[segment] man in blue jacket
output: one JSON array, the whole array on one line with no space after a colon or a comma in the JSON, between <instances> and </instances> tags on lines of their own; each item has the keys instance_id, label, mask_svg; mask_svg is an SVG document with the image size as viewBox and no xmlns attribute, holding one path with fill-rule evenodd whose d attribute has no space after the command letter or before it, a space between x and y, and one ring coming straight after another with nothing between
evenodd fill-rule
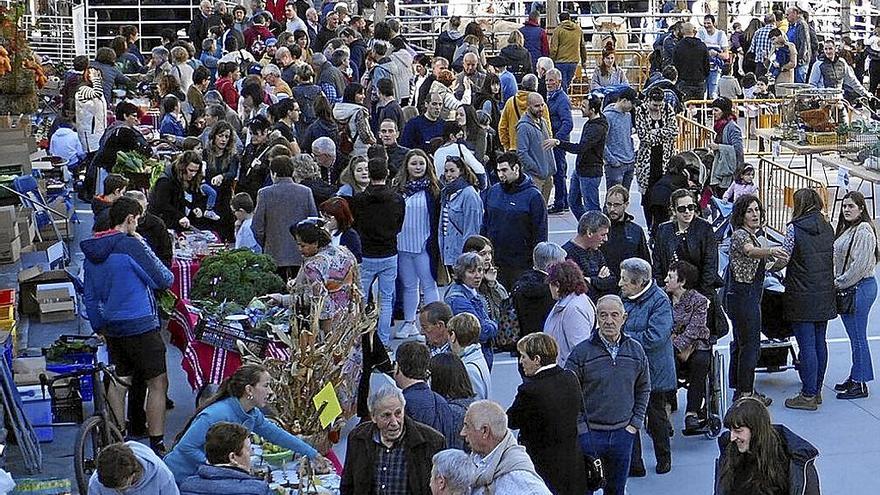
<instances>
[{"instance_id":1,"label":"man in blue jacket","mask_svg":"<svg viewBox=\"0 0 880 495\"><path fill-rule=\"evenodd\" d=\"M554 138L561 141L569 141L571 131L573 130L572 109L569 97L562 86L562 73L555 68L548 71L546 76L547 94L547 104L551 122L556 122L553 126ZM566 150L556 147L553 151L556 169L553 180L554 184L554 204L548 211L552 214L567 211L569 207L566 183L567 164L566 159Z\"/></svg>"},{"instance_id":2,"label":"man in blue jacket","mask_svg":"<svg viewBox=\"0 0 880 495\"><path fill-rule=\"evenodd\" d=\"M671 337L673 322L672 306L666 294L653 280L650 263L640 258L628 258L621 263L619 284L627 315L627 319L623 329L626 334L640 343L644 349L649 365L651 389L647 410L647 430L653 442L657 462L656 469L657 474L667 474L671 469L670 433L672 429L665 407L669 393L676 391L677 383L673 347ZM634 439L630 472L630 476L640 477L646 475L642 458L640 437L638 433Z\"/></svg>"},{"instance_id":3,"label":"man in blue jacket","mask_svg":"<svg viewBox=\"0 0 880 495\"><path fill-rule=\"evenodd\" d=\"M495 251L494 259L499 271L499 281L505 287L512 287L520 274L532 266L531 253L536 245L547 240L548 233L547 212L542 195L530 177L523 172L521 162L516 153L507 152L497 158L497 172L500 182L489 188L484 195L484 214L482 233L492 241Z\"/></svg>"},{"instance_id":4,"label":"man in blue jacket","mask_svg":"<svg viewBox=\"0 0 880 495\"><path fill-rule=\"evenodd\" d=\"M111 230L96 233L94 238L80 242L84 258L84 299L88 316L93 330L105 338L110 359L123 383L131 383L133 377L140 377L146 382L149 393L146 408L146 414L151 447L160 455L165 454L164 431L167 382L164 342L160 334L160 325L154 291L167 289L172 285L173 275L161 262L136 231L143 209L135 199L122 197L114 202L109 211ZM125 387L112 381L108 393L108 400L117 418L124 418Z\"/></svg>"}]
</instances>

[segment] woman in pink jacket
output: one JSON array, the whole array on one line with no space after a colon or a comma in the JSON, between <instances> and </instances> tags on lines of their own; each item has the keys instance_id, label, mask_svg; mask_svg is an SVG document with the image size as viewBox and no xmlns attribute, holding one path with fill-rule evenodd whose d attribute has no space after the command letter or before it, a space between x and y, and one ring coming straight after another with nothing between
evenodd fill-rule
<instances>
[{"instance_id":1,"label":"woman in pink jacket","mask_svg":"<svg viewBox=\"0 0 880 495\"><path fill-rule=\"evenodd\" d=\"M587 295L587 288L583 273L576 263L570 260L551 265L548 270L548 280L551 293L556 302L545 321L544 331L555 339L559 348L556 363L563 367L570 352L577 344L590 337L595 321L595 306Z\"/></svg>"}]
</instances>

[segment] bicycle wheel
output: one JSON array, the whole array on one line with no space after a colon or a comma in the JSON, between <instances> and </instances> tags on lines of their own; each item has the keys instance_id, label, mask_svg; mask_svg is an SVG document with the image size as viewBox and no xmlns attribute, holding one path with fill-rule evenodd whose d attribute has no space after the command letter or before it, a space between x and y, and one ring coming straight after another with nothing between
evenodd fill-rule
<instances>
[{"instance_id":1,"label":"bicycle wheel","mask_svg":"<svg viewBox=\"0 0 880 495\"><path fill-rule=\"evenodd\" d=\"M100 416L91 416L84 421L76 440L74 455L74 464L77 483L80 493L84 494L88 492L89 479L96 468L96 459L101 450L110 443L122 442L123 438L118 429Z\"/></svg>"}]
</instances>

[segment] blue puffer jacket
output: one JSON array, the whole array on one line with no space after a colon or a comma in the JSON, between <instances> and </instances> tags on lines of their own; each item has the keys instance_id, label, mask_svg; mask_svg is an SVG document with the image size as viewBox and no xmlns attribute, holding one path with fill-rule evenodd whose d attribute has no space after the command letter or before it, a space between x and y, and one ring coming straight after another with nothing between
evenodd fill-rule
<instances>
[{"instance_id":1,"label":"blue puffer jacket","mask_svg":"<svg viewBox=\"0 0 880 495\"><path fill-rule=\"evenodd\" d=\"M547 241L548 229L546 208L541 194L529 176L523 174L519 182L510 186L503 184L495 184L484 193L484 216L482 224L482 233L492 241L495 250L494 259L499 266L526 269L532 268L532 251L539 242Z\"/></svg>"},{"instance_id":2,"label":"blue puffer jacket","mask_svg":"<svg viewBox=\"0 0 880 495\"><path fill-rule=\"evenodd\" d=\"M642 345L648 358L652 392L661 392L675 390L676 386L676 376L673 346L671 337L673 324L673 317L672 306L666 294L656 283L652 281L651 287L636 299L624 298L624 306L627 313L627 318L623 328L624 333L636 340Z\"/></svg>"},{"instance_id":3,"label":"blue puffer jacket","mask_svg":"<svg viewBox=\"0 0 880 495\"><path fill-rule=\"evenodd\" d=\"M198 470L198 474L187 478L180 486L180 495L271 495L273 492L266 481L254 477L238 469L230 467L207 465L201 465Z\"/></svg>"},{"instance_id":4,"label":"blue puffer jacket","mask_svg":"<svg viewBox=\"0 0 880 495\"><path fill-rule=\"evenodd\" d=\"M174 276L162 263L144 241L120 232L109 231L105 233L98 233L94 238L82 241L80 247L85 256L84 269L84 300L92 328L106 335L115 337L139 335L160 328L154 291L170 288Z\"/></svg>"},{"instance_id":5,"label":"blue puffer jacket","mask_svg":"<svg viewBox=\"0 0 880 495\"><path fill-rule=\"evenodd\" d=\"M464 313L469 313L477 317L480 322L481 330L479 340L490 371L493 361L492 339L497 336L498 330L497 323L490 318L487 308L487 303L484 298L475 291L457 282L449 286L444 299L452 310L453 315Z\"/></svg>"}]
</instances>

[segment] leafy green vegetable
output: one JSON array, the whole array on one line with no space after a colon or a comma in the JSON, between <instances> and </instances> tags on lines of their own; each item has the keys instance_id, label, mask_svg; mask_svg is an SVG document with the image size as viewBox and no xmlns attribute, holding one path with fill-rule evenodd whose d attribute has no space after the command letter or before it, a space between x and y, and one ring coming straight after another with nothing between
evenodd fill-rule
<instances>
[{"instance_id":1,"label":"leafy green vegetable","mask_svg":"<svg viewBox=\"0 0 880 495\"><path fill-rule=\"evenodd\" d=\"M282 291L285 287L285 283L275 272L276 266L269 256L254 253L247 249L238 249L223 252L204 258L193 282L192 299L220 301L233 301L245 307L254 297Z\"/></svg>"}]
</instances>

